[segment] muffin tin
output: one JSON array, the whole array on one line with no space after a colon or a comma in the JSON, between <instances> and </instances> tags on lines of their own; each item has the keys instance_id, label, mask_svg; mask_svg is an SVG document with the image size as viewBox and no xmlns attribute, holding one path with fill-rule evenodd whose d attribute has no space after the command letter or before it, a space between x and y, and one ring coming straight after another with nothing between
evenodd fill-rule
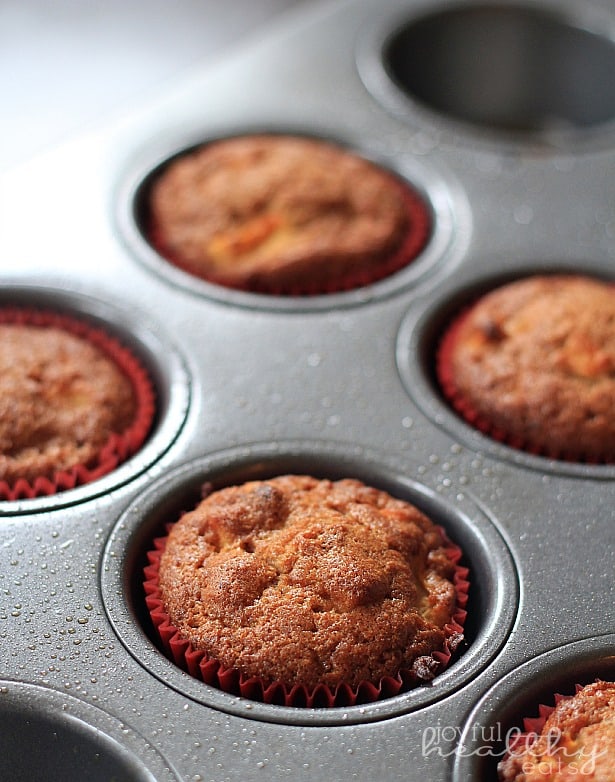
<instances>
[{"instance_id":1,"label":"muffin tin","mask_svg":"<svg viewBox=\"0 0 615 782\"><path fill-rule=\"evenodd\" d=\"M615 259L615 103L607 73L615 59L615 3L489 2L352 1L317 4L290 16L210 70L198 70L120 120L7 173L0 183L3 219L0 301L49 306L90 318L130 346L152 372L159 399L155 432L140 453L98 482L49 497L0 504L0 713L9 780L45 772L56 780L74 779L76 762L93 779L210 781L281 779L493 780L502 734L553 689L613 674L615 467L554 462L500 445L462 423L442 400L433 376L433 350L440 329L461 301L501 280L539 271L577 271L612 278ZM159 652L149 629L139 585L147 545L169 516L190 505L204 479L218 485L299 470L325 477L356 477L409 499L433 515L462 547L472 574L466 647L433 683L377 703L330 709L287 708L231 696L190 678ZM326 296L283 298L227 290L193 278L159 258L144 238L141 221L148 178L169 157L205 140L256 130L314 135L340 141L408 178L430 204L435 229L425 252L406 269L367 288ZM528 39L548 79L525 79ZM455 94L441 100L449 52L455 52ZM413 82L418 65L429 77ZM497 54L498 68L485 65Z\"/></svg>"}]
</instances>

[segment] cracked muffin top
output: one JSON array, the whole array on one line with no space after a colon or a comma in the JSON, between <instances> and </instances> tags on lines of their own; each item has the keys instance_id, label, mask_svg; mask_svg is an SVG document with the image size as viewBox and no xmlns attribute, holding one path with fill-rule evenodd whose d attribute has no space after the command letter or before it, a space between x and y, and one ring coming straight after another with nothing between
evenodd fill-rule
<instances>
[{"instance_id":1,"label":"cracked muffin top","mask_svg":"<svg viewBox=\"0 0 615 782\"><path fill-rule=\"evenodd\" d=\"M373 682L411 668L418 678L430 679L431 653L460 642L447 629L457 605L454 569L442 531L414 506L351 478L334 482L306 476L289 475L216 490L173 525L160 561L159 579L161 596L170 620L183 637L225 666L266 681L306 685Z\"/></svg>"},{"instance_id":2,"label":"cracked muffin top","mask_svg":"<svg viewBox=\"0 0 615 782\"><path fill-rule=\"evenodd\" d=\"M581 461L611 462L615 459L615 286L611 283L577 275L539 275L516 281L498 288L481 297L444 337L439 369L445 391L462 414L499 439L522 448L555 458L566 458Z\"/></svg>"},{"instance_id":3,"label":"cracked muffin top","mask_svg":"<svg viewBox=\"0 0 615 782\"><path fill-rule=\"evenodd\" d=\"M314 291L362 282L365 275L378 277L389 270L385 264L401 250L412 227L419 245L426 239L427 215L416 194L389 172L337 145L312 138L275 135L252 135L214 141L170 161L154 180L149 194L150 238L157 249L169 260L202 278L231 287L267 291L285 290ZM416 214L411 225L409 204L414 205Z\"/></svg>"}]
</instances>

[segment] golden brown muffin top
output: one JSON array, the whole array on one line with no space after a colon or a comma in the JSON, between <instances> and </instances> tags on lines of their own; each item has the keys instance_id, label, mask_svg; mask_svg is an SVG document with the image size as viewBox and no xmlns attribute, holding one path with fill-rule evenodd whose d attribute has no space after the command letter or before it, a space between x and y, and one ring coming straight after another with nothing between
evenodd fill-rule
<instances>
[{"instance_id":1,"label":"golden brown muffin top","mask_svg":"<svg viewBox=\"0 0 615 782\"><path fill-rule=\"evenodd\" d=\"M150 203L153 234L163 254L198 275L230 285L280 283L323 280L386 258L400 247L407 230L407 210L399 183L372 163L328 142L301 137L256 135L213 142L171 161L152 185Z\"/></svg>"},{"instance_id":2,"label":"golden brown muffin top","mask_svg":"<svg viewBox=\"0 0 615 782\"><path fill-rule=\"evenodd\" d=\"M499 777L502 782L570 782L577 779L586 782L613 782L615 766L615 683L598 681L581 689L575 696L561 700L547 719L535 742L522 751L517 749L499 764Z\"/></svg>"},{"instance_id":3,"label":"golden brown muffin top","mask_svg":"<svg viewBox=\"0 0 615 782\"><path fill-rule=\"evenodd\" d=\"M135 415L136 403L130 382L113 362L92 344L58 327L0 323L0 479L12 483L21 478L31 482L39 476L52 478L56 472L81 464L90 466L112 433L120 433L130 425Z\"/></svg>"},{"instance_id":4,"label":"golden brown muffin top","mask_svg":"<svg viewBox=\"0 0 615 782\"><path fill-rule=\"evenodd\" d=\"M415 507L350 478L333 482L305 476L283 476L215 491L174 525L162 556L159 575L162 600L173 624L190 643L227 667L270 681L304 685L374 682L405 667L427 677L424 657L443 648L457 597L453 582L454 568L446 552L441 531Z\"/></svg>"},{"instance_id":5,"label":"golden brown muffin top","mask_svg":"<svg viewBox=\"0 0 615 782\"><path fill-rule=\"evenodd\" d=\"M459 327L450 358L454 383L473 408L495 428L557 457L572 454L574 458L604 461L615 460L615 288L613 284L575 275L550 275L526 278L498 288L482 297L471 309Z\"/></svg>"}]
</instances>

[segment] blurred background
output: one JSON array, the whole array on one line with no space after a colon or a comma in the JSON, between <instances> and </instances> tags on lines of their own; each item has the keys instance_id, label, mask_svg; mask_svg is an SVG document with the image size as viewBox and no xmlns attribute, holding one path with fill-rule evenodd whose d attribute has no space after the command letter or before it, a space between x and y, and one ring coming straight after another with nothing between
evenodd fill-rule
<instances>
[{"instance_id":1,"label":"blurred background","mask_svg":"<svg viewBox=\"0 0 615 782\"><path fill-rule=\"evenodd\" d=\"M256 35L275 19L315 0L114 0L0 0L0 93L1 119L0 170L7 169L63 141L113 119L175 80L193 66L215 61L240 44L244 37Z\"/></svg>"}]
</instances>

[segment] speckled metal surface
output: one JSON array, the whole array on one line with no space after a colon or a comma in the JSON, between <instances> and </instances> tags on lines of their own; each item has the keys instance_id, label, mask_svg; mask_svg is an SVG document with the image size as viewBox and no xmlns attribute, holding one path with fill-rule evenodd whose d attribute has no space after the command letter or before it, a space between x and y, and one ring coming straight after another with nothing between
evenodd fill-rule
<instances>
[{"instance_id":1,"label":"speckled metal surface","mask_svg":"<svg viewBox=\"0 0 615 782\"><path fill-rule=\"evenodd\" d=\"M94 317L125 338L149 366L161 397L157 428L143 452L100 483L47 498L0 504L0 721L13 725L11 758L31 753L32 734L57 736L55 751L33 768L57 768L50 778L72 778L56 760L80 747L91 779L222 780L491 780L501 743L491 728L505 729L550 688L614 674L615 467L562 464L500 446L459 422L438 396L429 372L434 333L459 297L502 276L563 269L613 276L615 260L615 135L613 122L554 132L508 132L456 119L415 101L394 84L382 56L391 35L415 19L461 3L357 0L320 4L292 17L210 69L193 71L184 81L116 122L9 172L0 180L0 299L52 304ZM440 520L464 549L472 577L467 646L446 672L430 685L378 703L344 709L308 710L260 704L223 694L190 678L165 659L148 636L137 584L145 545L166 517L185 503L205 477L221 483L299 469L333 477L350 474L412 499ZM184 147L213 137L256 129L313 133L341 140L408 177L424 194L434 210L435 233L423 256L404 272L363 290L297 301L221 290L168 267L149 247L139 231L139 186L158 163ZM525 7L547 9L578 28L615 31L615 4L603 0L578 7L545 0Z\"/></svg>"}]
</instances>

